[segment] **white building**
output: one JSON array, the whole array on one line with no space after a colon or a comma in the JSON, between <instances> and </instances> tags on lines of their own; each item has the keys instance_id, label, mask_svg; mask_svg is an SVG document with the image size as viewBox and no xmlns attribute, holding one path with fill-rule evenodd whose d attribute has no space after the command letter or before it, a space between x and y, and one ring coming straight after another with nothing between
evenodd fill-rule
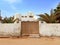
<instances>
[{"instance_id":1,"label":"white building","mask_svg":"<svg viewBox=\"0 0 60 45\"><path fill-rule=\"evenodd\" d=\"M20 21L21 19L21 14L17 13L16 13L14 17L14 21L15 20L18 18Z\"/></svg>"},{"instance_id":2,"label":"white building","mask_svg":"<svg viewBox=\"0 0 60 45\"><path fill-rule=\"evenodd\" d=\"M23 15L19 14L15 14L14 19L18 19L17 18L22 21L36 21L36 19L34 15L34 13L30 12L26 13L28 14Z\"/></svg>"}]
</instances>

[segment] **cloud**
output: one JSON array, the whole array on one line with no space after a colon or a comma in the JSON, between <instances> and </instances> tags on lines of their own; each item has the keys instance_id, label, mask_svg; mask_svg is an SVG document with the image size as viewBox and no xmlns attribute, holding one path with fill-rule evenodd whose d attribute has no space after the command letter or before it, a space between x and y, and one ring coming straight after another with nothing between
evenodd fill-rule
<instances>
[{"instance_id":1,"label":"cloud","mask_svg":"<svg viewBox=\"0 0 60 45\"><path fill-rule=\"evenodd\" d=\"M23 1L21 0L2 0L5 2L8 4L9 4L10 8L14 10L17 10L16 6L15 5L15 4L20 3Z\"/></svg>"},{"instance_id":2,"label":"cloud","mask_svg":"<svg viewBox=\"0 0 60 45\"><path fill-rule=\"evenodd\" d=\"M2 0L4 1L11 4L14 3L22 2L22 0Z\"/></svg>"},{"instance_id":3,"label":"cloud","mask_svg":"<svg viewBox=\"0 0 60 45\"><path fill-rule=\"evenodd\" d=\"M3 0L9 3L15 3L17 1L15 0Z\"/></svg>"},{"instance_id":4,"label":"cloud","mask_svg":"<svg viewBox=\"0 0 60 45\"><path fill-rule=\"evenodd\" d=\"M22 2L22 0L2 0L3 2L8 4L13 11L14 9L14 12L17 12L18 11L16 6L14 5ZM6 16L7 15L11 15L11 13L6 10L3 10L2 13L2 15Z\"/></svg>"},{"instance_id":5,"label":"cloud","mask_svg":"<svg viewBox=\"0 0 60 45\"><path fill-rule=\"evenodd\" d=\"M12 14L10 12L6 10L2 10L1 15L4 17L8 16L8 17Z\"/></svg>"},{"instance_id":6,"label":"cloud","mask_svg":"<svg viewBox=\"0 0 60 45\"><path fill-rule=\"evenodd\" d=\"M14 5L10 5L10 6L13 10L17 10L17 9Z\"/></svg>"}]
</instances>

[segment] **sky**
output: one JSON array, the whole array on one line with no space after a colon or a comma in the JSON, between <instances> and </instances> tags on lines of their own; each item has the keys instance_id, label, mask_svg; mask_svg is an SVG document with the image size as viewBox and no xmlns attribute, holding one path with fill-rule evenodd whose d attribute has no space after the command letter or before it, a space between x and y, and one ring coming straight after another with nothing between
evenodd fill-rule
<instances>
[{"instance_id":1,"label":"sky","mask_svg":"<svg viewBox=\"0 0 60 45\"><path fill-rule=\"evenodd\" d=\"M17 13L24 14L28 12L29 11L31 11L35 13L36 16L38 14L49 13L51 9L55 9L58 4L60 1L60 0L0 0L0 4L1 16L5 17L8 16L6 17L12 16Z\"/></svg>"}]
</instances>

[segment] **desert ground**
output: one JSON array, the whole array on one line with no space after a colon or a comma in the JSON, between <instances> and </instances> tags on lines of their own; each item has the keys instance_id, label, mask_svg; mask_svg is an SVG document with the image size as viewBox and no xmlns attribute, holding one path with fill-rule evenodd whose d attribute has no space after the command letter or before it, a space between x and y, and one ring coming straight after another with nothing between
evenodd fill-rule
<instances>
[{"instance_id":1,"label":"desert ground","mask_svg":"<svg viewBox=\"0 0 60 45\"><path fill-rule=\"evenodd\" d=\"M0 45L60 45L60 37L41 37L39 38L0 38Z\"/></svg>"}]
</instances>

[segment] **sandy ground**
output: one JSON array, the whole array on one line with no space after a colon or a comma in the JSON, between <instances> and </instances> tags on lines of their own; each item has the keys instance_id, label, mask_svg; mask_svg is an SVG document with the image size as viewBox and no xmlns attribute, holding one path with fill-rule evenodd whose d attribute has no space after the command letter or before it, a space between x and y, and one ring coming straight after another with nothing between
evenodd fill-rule
<instances>
[{"instance_id":1,"label":"sandy ground","mask_svg":"<svg viewBox=\"0 0 60 45\"><path fill-rule=\"evenodd\" d=\"M49 38L47 37L42 37L40 38L0 38L0 45L60 45L60 37Z\"/></svg>"}]
</instances>

